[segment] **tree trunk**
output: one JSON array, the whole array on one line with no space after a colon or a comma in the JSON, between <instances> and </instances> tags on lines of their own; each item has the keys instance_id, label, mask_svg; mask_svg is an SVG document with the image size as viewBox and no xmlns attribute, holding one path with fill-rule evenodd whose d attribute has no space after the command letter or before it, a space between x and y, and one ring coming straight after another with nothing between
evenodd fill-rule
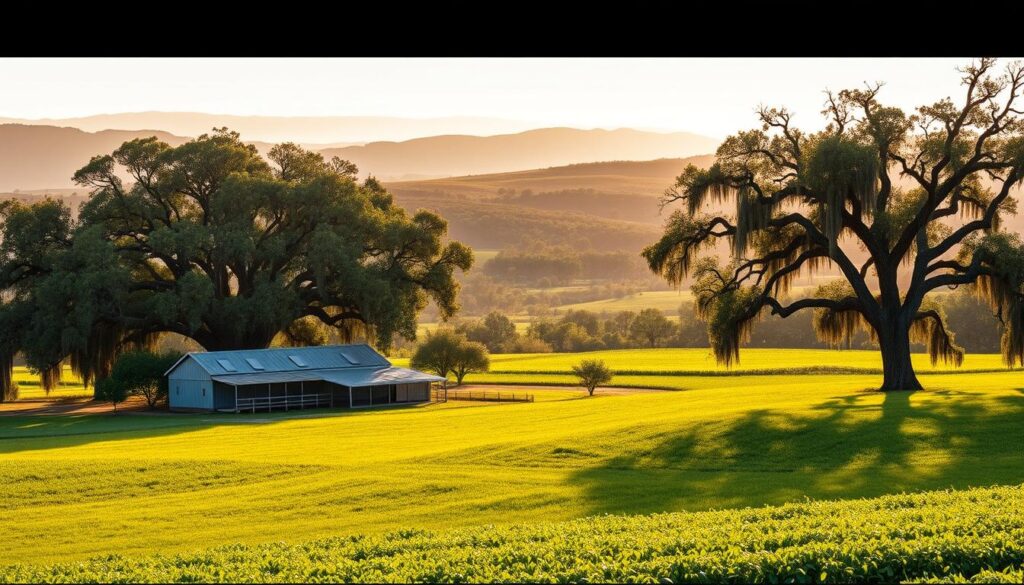
<instances>
[{"instance_id":1,"label":"tree trunk","mask_svg":"<svg viewBox=\"0 0 1024 585\"><path fill-rule=\"evenodd\" d=\"M897 318L889 325L879 332L879 341L883 364L883 382L880 390L884 391L907 390L919 390L923 388L918 380L914 371L911 359L911 347L909 335L909 323L903 323L904 319Z\"/></svg>"}]
</instances>

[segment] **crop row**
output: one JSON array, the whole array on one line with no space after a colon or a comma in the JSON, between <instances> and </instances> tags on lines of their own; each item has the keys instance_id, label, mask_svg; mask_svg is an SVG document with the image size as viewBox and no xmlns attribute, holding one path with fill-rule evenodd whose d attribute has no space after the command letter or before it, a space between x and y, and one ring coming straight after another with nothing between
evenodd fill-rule
<instances>
[{"instance_id":1,"label":"crop row","mask_svg":"<svg viewBox=\"0 0 1024 585\"><path fill-rule=\"evenodd\" d=\"M0 569L0 582L122 582L293 581L454 582L802 582L997 580L1019 575L1024 562L1024 485L884 496L872 499L810 502L771 507L641 516L598 516L567 522L500 527L488 526L442 532L405 530L378 536L337 537L300 544L229 545L196 553L129 558L111 554L83 562L41 566L16 565Z\"/></svg>"}]
</instances>

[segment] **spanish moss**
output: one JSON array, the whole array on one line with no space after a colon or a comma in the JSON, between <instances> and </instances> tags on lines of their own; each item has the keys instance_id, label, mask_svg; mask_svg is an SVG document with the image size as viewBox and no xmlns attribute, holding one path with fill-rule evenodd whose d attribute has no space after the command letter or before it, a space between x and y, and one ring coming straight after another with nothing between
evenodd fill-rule
<instances>
[{"instance_id":1,"label":"spanish moss","mask_svg":"<svg viewBox=\"0 0 1024 585\"><path fill-rule=\"evenodd\" d=\"M39 375L41 385L47 395L57 388L62 378L62 362L58 362L40 370Z\"/></svg>"},{"instance_id":2,"label":"spanish moss","mask_svg":"<svg viewBox=\"0 0 1024 585\"><path fill-rule=\"evenodd\" d=\"M831 136L821 140L810 153L801 176L817 200L824 233L834 251L838 246L838 240L843 227L842 215L849 199L857 202L861 217L870 217L874 215L877 203L879 163L877 153L872 147L845 140L838 136Z\"/></svg>"},{"instance_id":3,"label":"spanish moss","mask_svg":"<svg viewBox=\"0 0 1024 585\"><path fill-rule=\"evenodd\" d=\"M955 335L949 331L942 317L936 317L937 313L929 313L919 317L912 322L910 329L910 337L912 341L924 344L929 355L931 363L934 367L940 360L946 364L951 364L957 367L961 367L964 359L964 349L955 343Z\"/></svg>"}]
</instances>

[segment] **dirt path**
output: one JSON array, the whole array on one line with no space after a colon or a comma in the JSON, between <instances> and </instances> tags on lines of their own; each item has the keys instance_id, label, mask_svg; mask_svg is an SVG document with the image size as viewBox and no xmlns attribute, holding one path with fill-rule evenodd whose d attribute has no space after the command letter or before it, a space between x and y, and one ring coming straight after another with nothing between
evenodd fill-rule
<instances>
[{"instance_id":1,"label":"dirt path","mask_svg":"<svg viewBox=\"0 0 1024 585\"><path fill-rule=\"evenodd\" d=\"M586 390L578 386L556 386L534 385L488 384L482 383L478 384L465 384L461 386L449 386L448 391L481 391L485 390L495 392L517 392L522 391L527 392L566 391L578 391L582 394L586 394ZM625 395L655 392L664 392L668 390L647 388L630 388L609 386L611 387L598 387L594 395Z\"/></svg>"},{"instance_id":2,"label":"dirt path","mask_svg":"<svg viewBox=\"0 0 1024 585\"><path fill-rule=\"evenodd\" d=\"M12 402L0 403L0 416L68 415L89 414L113 414L112 404L104 402L97 402L87 398L66 398L64 399L35 399L19 400ZM123 413L150 415L165 415L172 414L165 410L158 409L150 411L143 397L131 397L125 402L118 405L117 410L118 414Z\"/></svg>"}]
</instances>

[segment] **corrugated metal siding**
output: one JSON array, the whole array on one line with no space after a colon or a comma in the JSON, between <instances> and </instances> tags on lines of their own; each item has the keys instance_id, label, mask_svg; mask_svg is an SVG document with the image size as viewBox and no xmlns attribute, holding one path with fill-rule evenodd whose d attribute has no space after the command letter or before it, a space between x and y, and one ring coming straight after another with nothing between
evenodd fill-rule
<instances>
[{"instance_id":1,"label":"corrugated metal siding","mask_svg":"<svg viewBox=\"0 0 1024 585\"><path fill-rule=\"evenodd\" d=\"M169 408L191 408L213 410L213 394L212 381L174 379L169 381Z\"/></svg>"},{"instance_id":2,"label":"corrugated metal siding","mask_svg":"<svg viewBox=\"0 0 1024 585\"><path fill-rule=\"evenodd\" d=\"M209 380L211 376L194 358L190 353L174 370L172 370L168 376L169 381L177 379L184 380Z\"/></svg>"},{"instance_id":3,"label":"corrugated metal siding","mask_svg":"<svg viewBox=\"0 0 1024 585\"><path fill-rule=\"evenodd\" d=\"M180 408L213 409L213 383L210 376L191 356L187 356L168 376L168 403L170 408Z\"/></svg>"}]
</instances>

